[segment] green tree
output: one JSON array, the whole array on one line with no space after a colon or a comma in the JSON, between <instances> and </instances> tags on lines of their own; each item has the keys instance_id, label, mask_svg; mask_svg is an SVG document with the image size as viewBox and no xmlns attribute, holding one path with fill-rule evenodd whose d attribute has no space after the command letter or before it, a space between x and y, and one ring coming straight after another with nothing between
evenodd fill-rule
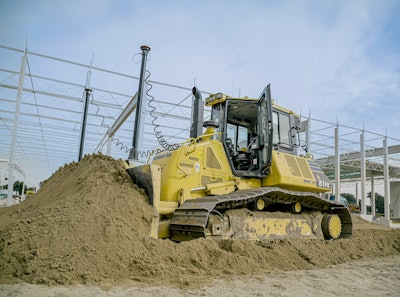
<instances>
[{"instance_id":1,"label":"green tree","mask_svg":"<svg viewBox=\"0 0 400 297\"><path fill-rule=\"evenodd\" d=\"M379 213L384 213L384 196L380 195L379 193L375 193L375 202L376 212ZM367 195L367 197L371 199L371 193L370 191ZM372 199L371 201L371 206L372 204Z\"/></svg>"},{"instance_id":2,"label":"green tree","mask_svg":"<svg viewBox=\"0 0 400 297\"><path fill-rule=\"evenodd\" d=\"M14 192L18 192L19 195L23 194L22 193L23 185L24 183L20 181L18 181L18 180L14 182L13 186L13 190ZM8 189L8 184L7 184L3 186L3 189ZM27 187L25 184L25 192L26 194Z\"/></svg>"},{"instance_id":3,"label":"green tree","mask_svg":"<svg viewBox=\"0 0 400 297\"><path fill-rule=\"evenodd\" d=\"M352 194L348 193L342 193L341 196L342 196L347 199L347 200L349 204L358 205L356 197Z\"/></svg>"},{"instance_id":4,"label":"green tree","mask_svg":"<svg viewBox=\"0 0 400 297\"><path fill-rule=\"evenodd\" d=\"M13 187L13 191L15 191L19 193L20 196L22 193L23 186L23 182L21 182L17 180L16 182L15 180Z\"/></svg>"}]
</instances>

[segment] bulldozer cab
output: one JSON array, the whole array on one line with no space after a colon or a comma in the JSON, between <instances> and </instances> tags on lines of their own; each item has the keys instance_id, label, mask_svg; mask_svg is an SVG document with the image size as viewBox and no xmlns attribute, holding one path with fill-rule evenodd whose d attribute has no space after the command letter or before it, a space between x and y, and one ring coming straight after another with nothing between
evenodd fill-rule
<instances>
[{"instance_id":1,"label":"bulldozer cab","mask_svg":"<svg viewBox=\"0 0 400 297\"><path fill-rule=\"evenodd\" d=\"M258 99L245 97L243 98L233 98L220 93L212 95L206 99L206 105L212 106L211 120L219 125L218 131L222 134L222 140L232 171L236 176L245 177L256 177L260 178L265 177L269 174L273 149L282 151L292 154L297 154L298 139L296 131L299 121L291 111L272 104L270 84L263 91Z\"/></svg>"}]
</instances>

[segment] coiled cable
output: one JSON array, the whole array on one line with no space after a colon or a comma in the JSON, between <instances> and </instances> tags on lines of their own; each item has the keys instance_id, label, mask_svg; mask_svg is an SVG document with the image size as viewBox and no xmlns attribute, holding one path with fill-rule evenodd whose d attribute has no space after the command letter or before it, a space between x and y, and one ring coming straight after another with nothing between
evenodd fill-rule
<instances>
[{"instance_id":1,"label":"coiled cable","mask_svg":"<svg viewBox=\"0 0 400 297\"><path fill-rule=\"evenodd\" d=\"M145 83L147 83L148 87L146 93L147 97L149 98L148 103L149 109L150 107L150 111L149 113L152 118L152 122L154 132L158 142L160 145L164 150L173 151L179 148L181 144L174 143L176 144L169 144L159 129L160 125L157 124L158 117L154 114L156 110L156 108L153 103L155 99L150 93L150 91L153 87L151 83L149 82L149 78L151 74L150 71L146 70Z\"/></svg>"},{"instance_id":2,"label":"coiled cable","mask_svg":"<svg viewBox=\"0 0 400 297\"><path fill-rule=\"evenodd\" d=\"M99 113L100 109L100 107L94 100L94 98L93 93L90 94L91 98L91 105L94 105L97 109L95 113L95 116L97 116L101 118L101 121L100 126L106 128L107 130L108 131L110 127L109 125L105 124L105 117ZM124 153L129 153L131 148L127 146L114 134L110 139L113 144L121 150L123 150L126 152Z\"/></svg>"}]
</instances>

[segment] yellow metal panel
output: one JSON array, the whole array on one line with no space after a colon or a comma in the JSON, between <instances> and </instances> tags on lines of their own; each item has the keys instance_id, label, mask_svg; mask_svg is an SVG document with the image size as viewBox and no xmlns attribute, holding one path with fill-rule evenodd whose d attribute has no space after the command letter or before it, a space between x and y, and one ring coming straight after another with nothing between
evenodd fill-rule
<instances>
[{"instance_id":1,"label":"yellow metal panel","mask_svg":"<svg viewBox=\"0 0 400 297\"><path fill-rule=\"evenodd\" d=\"M158 208L158 212L163 215L172 214L178 206L178 202L168 201L160 201L159 204Z\"/></svg>"},{"instance_id":2,"label":"yellow metal panel","mask_svg":"<svg viewBox=\"0 0 400 297\"><path fill-rule=\"evenodd\" d=\"M212 183L221 182L224 180L221 178L217 178L212 176L204 175L202 176L201 177L201 184L204 185Z\"/></svg>"},{"instance_id":3,"label":"yellow metal panel","mask_svg":"<svg viewBox=\"0 0 400 297\"><path fill-rule=\"evenodd\" d=\"M307 159L303 158L304 157L290 155L282 152L272 151L272 158L271 171L268 177L264 178L262 181L262 186L275 186L290 190L316 192L326 191L329 189L322 189L318 187L315 179L311 172Z\"/></svg>"},{"instance_id":4,"label":"yellow metal panel","mask_svg":"<svg viewBox=\"0 0 400 297\"><path fill-rule=\"evenodd\" d=\"M234 191L235 189L235 182L231 181L225 181L227 182L213 183L209 184L206 186L206 190L209 195L222 195L230 193Z\"/></svg>"},{"instance_id":5,"label":"yellow metal panel","mask_svg":"<svg viewBox=\"0 0 400 297\"><path fill-rule=\"evenodd\" d=\"M297 176L302 176L300 172L300 170L297 164L295 156L290 155L286 154L285 153L286 162L287 160L288 167L290 170L292 175Z\"/></svg>"},{"instance_id":6,"label":"yellow metal panel","mask_svg":"<svg viewBox=\"0 0 400 297\"><path fill-rule=\"evenodd\" d=\"M311 179L313 178L313 176L306 160L307 159L301 158L297 158L297 160L298 164L303 176L306 178Z\"/></svg>"},{"instance_id":7,"label":"yellow metal panel","mask_svg":"<svg viewBox=\"0 0 400 297\"><path fill-rule=\"evenodd\" d=\"M206 166L210 168L219 169L221 169L221 165L219 164L218 160L215 155L212 148L211 147L207 147L206 160Z\"/></svg>"},{"instance_id":8,"label":"yellow metal panel","mask_svg":"<svg viewBox=\"0 0 400 297\"><path fill-rule=\"evenodd\" d=\"M161 221L159 222L158 231L158 238L169 238L170 234L169 230L170 220L165 220L167 221Z\"/></svg>"},{"instance_id":9,"label":"yellow metal panel","mask_svg":"<svg viewBox=\"0 0 400 297\"><path fill-rule=\"evenodd\" d=\"M307 220L301 219L265 218L256 218L248 216L244 221L244 227L247 233L249 231L251 241L252 240L256 240L264 237L268 238L279 237L314 237L312 230L312 228Z\"/></svg>"},{"instance_id":10,"label":"yellow metal panel","mask_svg":"<svg viewBox=\"0 0 400 297\"><path fill-rule=\"evenodd\" d=\"M232 181L233 177L227 158L225 151L221 142L213 139L188 142L176 150L171 152L162 152L154 158L153 164L157 164L162 168L161 179L161 190L160 201L181 202L187 199L194 199L206 195L205 191L193 191L196 189L204 187L214 183L219 183L227 181ZM233 191L236 189L232 186L215 188L212 193L216 194L222 192Z\"/></svg>"},{"instance_id":11,"label":"yellow metal panel","mask_svg":"<svg viewBox=\"0 0 400 297\"><path fill-rule=\"evenodd\" d=\"M210 223L208 226L208 236L221 236L224 238L239 238L253 240L259 240L283 238L323 238L322 230L320 226L322 214L309 213L295 214L280 212L271 212L255 211L251 212L248 210L238 209L236 210L228 210L225 214L226 216L223 221L216 215L209 215ZM222 234L219 230L223 230ZM214 232L216 230L219 232Z\"/></svg>"},{"instance_id":12,"label":"yellow metal panel","mask_svg":"<svg viewBox=\"0 0 400 297\"><path fill-rule=\"evenodd\" d=\"M252 178L248 179L241 179L236 182L236 185L239 190L254 188L262 187L261 186L261 180L257 178Z\"/></svg>"}]
</instances>

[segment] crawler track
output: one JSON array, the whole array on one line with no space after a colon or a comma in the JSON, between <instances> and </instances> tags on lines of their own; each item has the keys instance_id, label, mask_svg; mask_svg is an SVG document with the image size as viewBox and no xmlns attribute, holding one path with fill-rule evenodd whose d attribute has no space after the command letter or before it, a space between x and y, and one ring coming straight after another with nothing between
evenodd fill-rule
<instances>
[{"instance_id":1,"label":"crawler track","mask_svg":"<svg viewBox=\"0 0 400 297\"><path fill-rule=\"evenodd\" d=\"M304 207L324 213L336 214L340 217L342 224L342 231L340 237L343 238L351 237L352 233L352 223L350 213L347 208L341 204L323 199L314 193L290 191L275 187L263 187L261 188L241 190L225 195L217 196L210 196L186 201L176 209L172 218L170 226L170 232L172 240L179 241L202 237L206 237L206 229L209 216L212 212L222 213L226 210L244 207L259 198L263 198L266 202L288 204L298 202Z\"/></svg>"}]
</instances>

